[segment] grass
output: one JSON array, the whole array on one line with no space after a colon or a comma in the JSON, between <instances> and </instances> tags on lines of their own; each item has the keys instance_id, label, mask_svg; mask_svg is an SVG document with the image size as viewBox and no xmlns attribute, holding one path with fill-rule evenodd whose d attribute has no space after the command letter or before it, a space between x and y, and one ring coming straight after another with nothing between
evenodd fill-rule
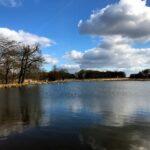
<instances>
[{"instance_id":1,"label":"grass","mask_svg":"<svg viewBox=\"0 0 150 150\"><path fill-rule=\"evenodd\" d=\"M37 85L46 83L48 82L38 81L33 81L29 82L26 82L22 84L15 83L5 84L0 84L0 89L1 89L4 88L2 89L7 88L16 88L26 86L33 85Z\"/></svg>"},{"instance_id":2,"label":"grass","mask_svg":"<svg viewBox=\"0 0 150 150\"><path fill-rule=\"evenodd\" d=\"M16 88L26 86L33 85L46 84L55 83L59 83L74 82L79 82L83 81L87 82L98 81L150 81L150 79L138 79L122 78L103 78L99 79L82 79L84 80L73 79L59 80L47 82L43 81L34 81L32 80L24 82L26 83L20 84L16 83L8 84L0 84L0 89L9 88Z\"/></svg>"}]
</instances>

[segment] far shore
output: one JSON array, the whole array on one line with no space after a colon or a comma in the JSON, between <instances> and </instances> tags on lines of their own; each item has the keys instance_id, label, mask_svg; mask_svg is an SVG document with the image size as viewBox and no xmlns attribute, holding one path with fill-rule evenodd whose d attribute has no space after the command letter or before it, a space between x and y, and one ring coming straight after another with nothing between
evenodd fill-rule
<instances>
[{"instance_id":1,"label":"far shore","mask_svg":"<svg viewBox=\"0 0 150 150\"><path fill-rule=\"evenodd\" d=\"M98 81L96 82L105 81L150 81L150 79L138 79L122 78L103 78L99 79L81 79L83 80L75 79L67 79L63 80L49 81L33 81L31 80L30 82L26 82L22 84L15 83L7 84L0 84L0 89L9 88L16 88L26 86L35 85L46 84L59 83L57 84L61 83L74 82L82 82L80 81L85 82L93 82Z\"/></svg>"}]
</instances>

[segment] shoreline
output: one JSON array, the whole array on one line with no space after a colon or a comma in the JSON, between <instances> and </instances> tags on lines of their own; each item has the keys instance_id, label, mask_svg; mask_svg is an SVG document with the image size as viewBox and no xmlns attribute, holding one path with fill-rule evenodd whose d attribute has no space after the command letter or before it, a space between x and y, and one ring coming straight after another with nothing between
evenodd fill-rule
<instances>
[{"instance_id":1,"label":"shoreline","mask_svg":"<svg viewBox=\"0 0 150 150\"><path fill-rule=\"evenodd\" d=\"M107 81L142 81L147 82L145 81L150 81L150 79L138 79L122 78L103 78L99 79L80 79L82 80L76 79L69 79L63 80L49 81L45 82L47 81L38 81L26 82L22 84L15 83L7 84L0 84L0 89L15 88L27 86L34 85L49 84L54 84L59 83L57 84L61 83L76 82L93 82L98 81L96 82Z\"/></svg>"},{"instance_id":2,"label":"shoreline","mask_svg":"<svg viewBox=\"0 0 150 150\"><path fill-rule=\"evenodd\" d=\"M46 84L48 82L39 81L37 82L26 82L22 84L15 83L5 84L0 84L0 89L14 88L25 87L25 86L36 85Z\"/></svg>"}]
</instances>

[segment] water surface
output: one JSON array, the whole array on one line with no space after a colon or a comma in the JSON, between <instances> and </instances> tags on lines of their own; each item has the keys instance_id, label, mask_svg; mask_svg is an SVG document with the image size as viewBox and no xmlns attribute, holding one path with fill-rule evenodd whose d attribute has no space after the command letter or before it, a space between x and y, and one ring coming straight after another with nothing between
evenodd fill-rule
<instances>
[{"instance_id":1,"label":"water surface","mask_svg":"<svg viewBox=\"0 0 150 150\"><path fill-rule=\"evenodd\" d=\"M118 81L112 82L107 81L105 82L76 82L61 84L54 84L34 86L25 87L21 88L0 90L0 150L150 150L150 82L116 82Z\"/></svg>"}]
</instances>

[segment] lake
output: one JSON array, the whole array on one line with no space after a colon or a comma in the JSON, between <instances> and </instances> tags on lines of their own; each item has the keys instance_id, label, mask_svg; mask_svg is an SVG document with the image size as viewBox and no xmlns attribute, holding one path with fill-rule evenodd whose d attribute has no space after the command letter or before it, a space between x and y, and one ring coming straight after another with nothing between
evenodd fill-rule
<instances>
[{"instance_id":1,"label":"lake","mask_svg":"<svg viewBox=\"0 0 150 150\"><path fill-rule=\"evenodd\" d=\"M150 150L150 82L128 81L105 81L101 82L75 82L32 86L10 89L0 89L0 150Z\"/></svg>"}]
</instances>

